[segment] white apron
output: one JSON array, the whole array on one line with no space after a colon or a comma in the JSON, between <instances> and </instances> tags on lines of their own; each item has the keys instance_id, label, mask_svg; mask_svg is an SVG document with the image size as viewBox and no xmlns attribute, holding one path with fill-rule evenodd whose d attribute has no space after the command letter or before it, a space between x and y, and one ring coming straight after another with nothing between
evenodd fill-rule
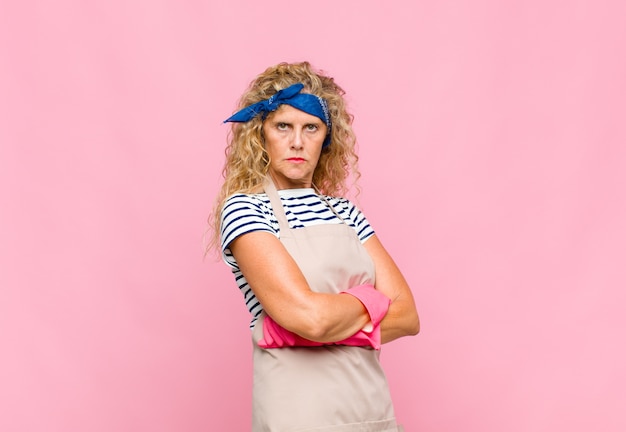
<instances>
[{"instance_id":1,"label":"white apron","mask_svg":"<svg viewBox=\"0 0 626 432\"><path fill-rule=\"evenodd\" d=\"M379 362L379 351L366 347L337 346L260 349L256 342L263 338L263 313L257 321L253 333L253 354L254 364L253 387L253 411L252 432L291 432L312 431L335 432L396 432L402 430L396 423L387 381ZM265 187L280 228L280 240L299 266L312 290L336 293L364 283L375 283L375 272L373 262L359 240L355 230L346 224L326 224L290 230L281 202L272 181Z\"/></svg>"}]
</instances>

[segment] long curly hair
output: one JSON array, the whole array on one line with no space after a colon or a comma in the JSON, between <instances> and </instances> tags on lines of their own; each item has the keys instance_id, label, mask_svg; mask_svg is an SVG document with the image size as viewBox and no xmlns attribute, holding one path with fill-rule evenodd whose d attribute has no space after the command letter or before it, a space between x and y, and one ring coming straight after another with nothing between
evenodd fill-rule
<instances>
[{"instance_id":1,"label":"long curly hair","mask_svg":"<svg viewBox=\"0 0 626 432\"><path fill-rule=\"evenodd\" d=\"M360 174L358 167L358 156L355 149L356 139L352 126L353 116L347 112L343 89L322 71L316 70L307 61L298 63L283 63L270 67L251 82L247 90L239 100L237 111L245 107L270 97L278 91L296 83L302 83L304 87L303 92L323 97L327 102L332 125L330 145L322 149L321 155L313 175L313 183L321 193L332 196L343 196L351 186L355 186ZM271 161L264 145L263 119L258 116L246 123L232 123L225 152L226 159L222 174L224 180L209 218L210 236L207 251L218 248L220 237L220 213L227 198L236 193L257 193L261 192ZM352 184L347 184L350 177Z\"/></svg>"}]
</instances>

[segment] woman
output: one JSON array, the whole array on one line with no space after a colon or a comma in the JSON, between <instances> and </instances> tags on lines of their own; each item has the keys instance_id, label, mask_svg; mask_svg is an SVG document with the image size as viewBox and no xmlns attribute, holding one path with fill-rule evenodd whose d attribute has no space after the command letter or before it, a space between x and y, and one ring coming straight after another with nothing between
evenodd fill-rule
<instances>
[{"instance_id":1,"label":"woman","mask_svg":"<svg viewBox=\"0 0 626 432\"><path fill-rule=\"evenodd\" d=\"M254 350L253 431L398 431L385 376L379 364L379 346L400 337L419 333L419 321L412 295L406 281L361 212L349 200L340 197L345 193L348 175L358 178L355 139L343 97L344 92L333 80L305 63L272 66L253 81L240 101L240 110L224 122L232 122L224 172L224 182L213 213L214 244L220 243L224 259L232 269L252 316L251 326Z\"/></svg>"}]
</instances>

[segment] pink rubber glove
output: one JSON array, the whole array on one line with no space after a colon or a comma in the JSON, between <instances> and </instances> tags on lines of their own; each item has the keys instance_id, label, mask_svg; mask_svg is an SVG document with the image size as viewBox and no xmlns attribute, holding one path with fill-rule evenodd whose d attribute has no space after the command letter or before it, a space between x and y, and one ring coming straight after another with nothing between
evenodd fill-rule
<instances>
[{"instance_id":1,"label":"pink rubber glove","mask_svg":"<svg viewBox=\"0 0 626 432\"><path fill-rule=\"evenodd\" d=\"M365 307L370 317L370 321L374 327L378 326L386 314L390 305L391 300L381 292L375 289L374 285L368 284L362 284L364 285L359 285L342 292L342 294L348 294L352 295L361 301L361 302Z\"/></svg>"},{"instance_id":2,"label":"pink rubber glove","mask_svg":"<svg viewBox=\"0 0 626 432\"><path fill-rule=\"evenodd\" d=\"M363 330L361 330L352 336L341 341L335 342L336 345L359 346L370 346L376 350L380 350L381 346L381 332L380 325L378 325L373 328L371 332L367 332Z\"/></svg>"},{"instance_id":3,"label":"pink rubber glove","mask_svg":"<svg viewBox=\"0 0 626 432\"><path fill-rule=\"evenodd\" d=\"M282 327L277 323L268 315L266 315L263 321L263 338L258 341L258 346L262 348L277 348L299 346L303 347L322 346L325 344L306 339Z\"/></svg>"},{"instance_id":4,"label":"pink rubber glove","mask_svg":"<svg viewBox=\"0 0 626 432\"><path fill-rule=\"evenodd\" d=\"M294 347L317 347L327 345L367 346L370 346L377 350L381 348L380 326L375 326L370 333L361 330L354 335L343 340L332 343L324 343L308 340L292 332L285 329L278 324L270 316L265 316L263 323L263 338L258 341L258 346L265 349L273 348Z\"/></svg>"},{"instance_id":5,"label":"pink rubber glove","mask_svg":"<svg viewBox=\"0 0 626 432\"><path fill-rule=\"evenodd\" d=\"M378 290L371 284L364 284L349 289L341 293L352 295L359 299L366 309L370 318L370 325L368 325L352 336L336 343L340 345L359 346L370 346L378 351L381 346L381 334L380 323L386 314L390 305L391 300Z\"/></svg>"}]
</instances>

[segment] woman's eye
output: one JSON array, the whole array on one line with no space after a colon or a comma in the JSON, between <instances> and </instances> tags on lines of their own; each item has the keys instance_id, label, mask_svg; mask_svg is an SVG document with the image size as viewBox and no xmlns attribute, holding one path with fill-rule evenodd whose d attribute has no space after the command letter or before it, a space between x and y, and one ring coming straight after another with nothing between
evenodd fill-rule
<instances>
[{"instance_id":1,"label":"woman's eye","mask_svg":"<svg viewBox=\"0 0 626 432\"><path fill-rule=\"evenodd\" d=\"M308 125L307 126L307 130L311 131L312 132L313 132L318 130L318 126L314 124L310 124Z\"/></svg>"},{"instance_id":2,"label":"woman's eye","mask_svg":"<svg viewBox=\"0 0 626 432\"><path fill-rule=\"evenodd\" d=\"M277 123L276 127L277 127L278 130L286 130L288 126L286 123L284 123L280 122L282 123Z\"/></svg>"}]
</instances>

